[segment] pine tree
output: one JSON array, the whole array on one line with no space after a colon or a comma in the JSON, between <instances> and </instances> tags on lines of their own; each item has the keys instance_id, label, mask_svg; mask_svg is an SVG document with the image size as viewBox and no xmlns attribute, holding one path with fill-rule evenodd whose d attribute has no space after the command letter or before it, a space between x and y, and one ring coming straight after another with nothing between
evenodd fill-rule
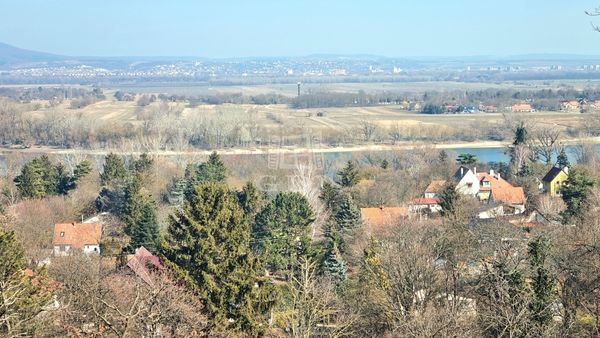
<instances>
[{"instance_id":1,"label":"pine tree","mask_svg":"<svg viewBox=\"0 0 600 338\"><path fill-rule=\"evenodd\" d=\"M105 162L103 171L100 175L101 183L103 185L107 185L111 180L116 179L123 179L127 177L127 171L123 159L119 156L115 154L111 153L105 157Z\"/></svg>"},{"instance_id":2,"label":"pine tree","mask_svg":"<svg viewBox=\"0 0 600 338\"><path fill-rule=\"evenodd\" d=\"M340 251L339 251L335 240L329 238L327 248L322 265L321 270L324 275L330 278L337 286L343 282L347 279L347 266L341 255Z\"/></svg>"},{"instance_id":3,"label":"pine tree","mask_svg":"<svg viewBox=\"0 0 600 338\"><path fill-rule=\"evenodd\" d=\"M456 184L447 184L440 193L439 198L439 204L442 210L441 211L442 215L448 217L452 217L457 216L458 211L460 206L460 202L462 198L461 194L456 190Z\"/></svg>"},{"instance_id":4,"label":"pine tree","mask_svg":"<svg viewBox=\"0 0 600 338\"><path fill-rule=\"evenodd\" d=\"M28 277L24 272L26 262L23 249L13 232L6 232L0 229L0 300L0 336L13 337L22 337L36 335L32 331L34 322L45 306L49 304L52 296L48 289L48 281L44 270L34 271L34 278Z\"/></svg>"},{"instance_id":5,"label":"pine tree","mask_svg":"<svg viewBox=\"0 0 600 338\"><path fill-rule=\"evenodd\" d=\"M344 187L351 187L357 184L360 180L359 175L359 171L357 166L354 161L349 160L344 168L337 173L339 178L339 184Z\"/></svg>"},{"instance_id":6,"label":"pine tree","mask_svg":"<svg viewBox=\"0 0 600 338\"><path fill-rule=\"evenodd\" d=\"M248 222L234 195L223 183L208 182L193 187L192 192L187 196L183 209L171 216L164 251L166 259L193 285L203 301L214 328L227 328L243 332L248 335L256 335L264 323L264 313L257 309L264 309L258 301L262 287L256 288L260 268L249 250L250 231Z\"/></svg>"},{"instance_id":7,"label":"pine tree","mask_svg":"<svg viewBox=\"0 0 600 338\"><path fill-rule=\"evenodd\" d=\"M563 169L567 167L570 167L570 163L564 147L563 147L557 156L557 161L556 166L561 169Z\"/></svg>"},{"instance_id":8,"label":"pine tree","mask_svg":"<svg viewBox=\"0 0 600 338\"><path fill-rule=\"evenodd\" d=\"M138 173L147 173L151 170L154 163L153 159L151 159L146 153L142 153L139 158L133 161L130 166L130 169Z\"/></svg>"},{"instance_id":9,"label":"pine tree","mask_svg":"<svg viewBox=\"0 0 600 338\"><path fill-rule=\"evenodd\" d=\"M199 165L196 172L196 183L209 182L224 182L226 178L227 169L217 153L213 152L209 157L208 161Z\"/></svg>"},{"instance_id":10,"label":"pine tree","mask_svg":"<svg viewBox=\"0 0 600 338\"><path fill-rule=\"evenodd\" d=\"M349 231L358 228L361 224L361 216L359 208L357 207L352 198L350 194L345 193L340 195L334 208L334 217L337 224L340 230L345 231Z\"/></svg>"},{"instance_id":11,"label":"pine tree","mask_svg":"<svg viewBox=\"0 0 600 338\"><path fill-rule=\"evenodd\" d=\"M137 219L131 231L131 237L130 246L133 251L138 247L143 246L151 252L156 253L160 245L160 233L158 221L156 215L155 206L152 201L145 201L142 206L139 219Z\"/></svg>"},{"instance_id":12,"label":"pine tree","mask_svg":"<svg viewBox=\"0 0 600 338\"><path fill-rule=\"evenodd\" d=\"M31 198L42 198L46 196L46 185L44 179L43 169L37 162L31 161L24 165L20 175L15 177L14 181L21 196Z\"/></svg>"},{"instance_id":13,"label":"pine tree","mask_svg":"<svg viewBox=\"0 0 600 338\"><path fill-rule=\"evenodd\" d=\"M261 255L270 271L274 272L289 273L297 266L299 257L306 256L310 251L311 240L310 235L311 225L314 220L314 214L307 199L299 193L293 192L284 192L278 194L256 217L256 222L252 230L254 250Z\"/></svg>"},{"instance_id":14,"label":"pine tree","mask_svg":"<svg viewBox=\"0 0 600 338\"><path fill-rule=\"evenodd\" d=\"M241 191L237 192L237 196L238 202L244 212L249 218L251 220L253 220L255 216L260 210L262 206L263 200L263 196L258 190L256 186L251 182L247 182L244 186Z\"/></svg>"},{"instance_id":15,"label":"pine tree","mask_svg":"<svg viewBox=\"0 0 600 338\"><path fill-rule=\"evenodd\" d=\"M462 153L464 154L459 154L457 160L459 163L459 164L467 166L471 166L477 163L478 161L477 157L473 154L467 153Z\"/></svg>"},{"instance_id":16,"label":"pine tree","mask_svg":"<svg viewBox=\"0 0 600 338\"><path fill-rule=\"evenodd\" d=\"M339 189L333 184L326 180L323 183L321 190L321 193L319 197L330 211L333 210L335 204L338 199L339 193Z\"/></svg>"},{"instance_id":17,"label":"pine tree","mask_svg":"<svg viewBox=\"0 0 600 338\"><path fill-rule=\"evenodd\" d=\"M549 248L549 240L543 237L537 237L528 244L529 259L533 272L532 284L533 294L533 298L530 304L530 309L533 319L542 329L550 323L553 317L551 307L553 301L554 289L556 284L548 269L545 267L545 263Z\"/></svg>"},{"instance_id":18,"label":"pine tree","mask_svg":"<svg viewBox=\"0 0 600 338\"><path fill-rule=\"evenodd\" d=\"M583 205L587 199L593 187L596 183L596 179L584 170L572 170L569 175L569 176L561 190L561 196L567 207L563 212L563 215L567 221L573 218L583 216Z\"/></svg>"},{"instance_id":19,"label":"pine tree","mask_svg":"<svg viewBox=\"0 0 600 338\"><path fill-rule=\"evenodd\" d=\"M522 121L517 127L515 130L515 134L513 142L513 145L516 146L525 144L527 141L528 133L524 123Z\"/></svg>"},{"instance_id":20,"label":"pine tree","mask_svg":"<svg viewBox=\"0 0 600 338\"><path fill-rule=\"evenodd\" d=\"M141 217L142 213L142 209L146 201L146 197L142 195L143 182L140 174L134 174L129 180L124 190L124 198L120 214L125 224L125 233L131 237L132 236L137 223Z\"/></svg>"}]
</instances>

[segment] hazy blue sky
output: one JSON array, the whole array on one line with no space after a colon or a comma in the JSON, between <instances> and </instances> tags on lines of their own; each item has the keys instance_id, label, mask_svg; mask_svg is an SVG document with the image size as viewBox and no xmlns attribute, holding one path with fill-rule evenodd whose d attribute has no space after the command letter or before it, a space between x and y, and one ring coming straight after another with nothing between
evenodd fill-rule
<instances>
[{"instance_id":1,"label":"hazy blue sky","mask_svg":"<svg viewBox=\"0 0 600 338\"><path fill-rule=\"evenodd\" d=\"M429 56L504 55L539 53L600 54L600 34L592 31L590 23L594 19L584 15L584 10L600 6L600 0L389 0L368 0L364 1L344 0L216 0L210 1L154 0L0 0L0 41L25 48L69 55L177 55L217 57L260 56L295 56L315 53L374 54L390 56Z\"/></svg>"}]
</instances>

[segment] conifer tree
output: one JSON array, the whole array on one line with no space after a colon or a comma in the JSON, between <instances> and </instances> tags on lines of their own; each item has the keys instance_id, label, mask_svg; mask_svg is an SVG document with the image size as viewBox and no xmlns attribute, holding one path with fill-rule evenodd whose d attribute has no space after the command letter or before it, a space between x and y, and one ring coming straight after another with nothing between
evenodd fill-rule
<instances>
[{"instance_id":1,"label":"conifer tree","mask_svg":"<svg viewBox=\"0 0 600 338\"><path fill-rule=\"evenodd\" d=\"M130 166L130 169L135 172L140 173L147 173L152 167L154 163L153 159L151 159L146 153L142 153L139 158L133 161Z\"/></svg>"},{"instance_id":2,"label":"conifer tree","mask_svg":"<svg viewBox=\"0 0 600 338\"><path fill-rule=\"evenodd\" d=\"M355 229L359 227L361 223L361 216L359 208L357 207L352 198L350 194L344 193L339 196L338 201L334 209L335 213L334 216L335 220L338 225L340 230L345 231Z\"/></svg>"},{"instance_id":3,"label":"conifer tree","mask_svg":"<svg viewBox=\"0 0 600 338\"><path fill-rule=\"evenodd\" d=\"M439 198L439 204L442 209L441 212L443 216L449 217L453 217L457 215L460 205L461 198L461 194L456 190L456 184L447 184L440 193Z\"/></svg>"},{"instance_id":4,"label":"conifer tree","mask_svg":"<svg viewBox=\"0 0 600 338\"><path fill-rule=\"evenodd\" d=\"M245 214L253 221L254 217L260 210L262 206L263 201L263 197L261 193L257 188L252 182L247 182L242 189L242 190L237 193L238 202Z\"/></svg>"},{"instance_id":5,"label":"conifer tree","mask_svg":"<svg viewBox=\"0 0 600 338\"><path fill-rule=\"evenodd\" d=\"M338 198L340 193L338 188L334 184L329 181L325 180L323 183L321 190L321 193L319 197L324 203L328 210L332 211Z\"/></svg>"},{"instance_id":6,"label":"conifer tree","mask_svg":"<svg viewBox=\"0 0 600 338\"><path fill-rule=\"evenodd\" d=\"M335 240L330 239L328 245L324 258L321 269L324 275L330 278L337 285L345 281L347 277L347 266L338 248Z\"/></svg>"},{"instance_id":7,"label":"conifer tree","mask_svg":"<svg viewBox=\"0 0 600 338\"><path fill-rule=\"evenodd\" d=\"M215 152L212 152L207 161L199 165L196 172L196 183L209 182L224 182L226 178L226 174L227 170L219 155Z\"/></svg>"},{"instance_id":8,"label":"conifer tree","mask_svg":"<svg viewBox=\"0 0 600 338\"><path fill-rule=\"evenodd\" d=\"M141 246L143 246L153 253L157 253L159 248L161 239L158 221L156 215L155 206L152 201L145 201L141 208L139 219L137 219L131 231L131 237L130 246L132 251Z\"/></svg>"},{"instance_id":9,"label":"conifer tree","mask_svg":"<svg viewBox=\"0 0 600 338\"><path fill-rule=\"evenodd\" d=\"M533 298L530 304L530 309L533 321L537 323L541 330L550 323L553 315L551 309L554 294L555 280L551 275L549 271L545 266L545 263L549 248L549 240L543 237L537 237L529 243L528 247L529 259L533 272L532 284Z\"/></svg>"},{"instance_id":10,"label":"conifer tree","mask_svg":"<svg viewBox=\"0 0 600 338\"><path fill-rule=\"evenodd\" d=\"M20 194L24 197L35 198L42 198L46 196L46 186L44 179L43 168L39 166L37 162L31 161L24 165L20 175L15 177L14 181Z\"/></svg>"},{"instance_id":11,"label":"conifer tree","mask_svg":"<svg viewBox=\"0 0 600 338\"><path fill-rule=\"evenodd\" d=\"M572 170L569 175L569 176L561 190L561 196L567 207L563 212L563 216L567 221L575 217L579 217L583 216L583 206L587 199L593 187L596 183L596 179L584 170Z\"/></svg>"},{"instance_id":12,"label":"conifer tree","mask_svg":"<svg viewBox=\"0 0 600 338\"><path fill-rule=\"evenodd\" d=\"M254 250L262 256L268 268L274 272L289 273L297 266L299 257L306 256L310 251L311 240L310 235L311 225L314 220L314 214L307 199L302 194L295 192L281 192L256 216L256 222L252 230Z\"/></svg>"},{"instance_id":13,"label":"conifer tree","mask_svg":"<svg viewBox=\"0 0 600 338\"><path fill-rule=\"evenodd\" d=\"M351 187L357 184L360 180L359 175L359 171L357 166L354 161L349 160L344 168L338 172L339 182L338 182L341 186L346 187Z\"/></svg>"},{"instance_id":14,"label":"conifer tree","mask_svg":"<svg viewBox=\"0 0 600 338\"><path fill-rule=\"evenodd\" d=\"M17 337L34 336L33 327L34 322L45 306L49 304L52 296L49 291L47 278L44 270L34 271L34 278L25 275L26 262L23 249L13 232L6 232L0 229L0 301L0 336L7 337Z\"/></svg>"},{"instance_id":15,"label":"conifer tree","mask_svg":"<svg viewBox=\"0 0 600 338\"><path fill-rule=\"evenodd\" d=\"M563 147L557 156L557 162L556 166L561 169L563 169L567 167L570 167L570 163L564 147Z\"/></svg>"},{"instance_id":16,"label":"conifer tree","mask_svg":"<svg viewBox=\"0 0 600 338\"><path fill-rule=\"evenodd\" d=\"M100 175L101 183L103 185L107 185L111 180L116 179L124 179L127 175L127 171L123 159L119 156L113 153L109 153L105 158L105 162L104 166L103 171Z\"/></svg>"},{"instance_id":17,"label":"conifer tree","mask_svg":"<svg viewBox=\"0 0 600 338\"><path fill-rule=\"evenodd\" d=\"M183 209L171 216L164 251L165 256L170 264L189 281L204 302L210 321L214 328L226 328L239 331L251 336L257 335L261 329L260 325L264 323L264 313L258 309L265 309L257 300L262 298L257 293L262 292L264 285L256 289L255 284L259 281L258 272L260 268L249 249L250 231L248 222L234 195L224 183L208 182L193 187L191 193L187 195Z\"/></svg>"}]
</instances>

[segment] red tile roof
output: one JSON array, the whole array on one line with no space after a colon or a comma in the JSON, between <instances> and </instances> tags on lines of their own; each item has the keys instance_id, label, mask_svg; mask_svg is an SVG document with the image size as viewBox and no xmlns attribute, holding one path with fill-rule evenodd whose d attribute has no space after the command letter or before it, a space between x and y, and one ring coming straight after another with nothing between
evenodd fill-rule
<instances>
[{"instance_id":1,"label":"red tile roof","mask_svg":"<svg viewBox=\"0 0 600 338\"><path fill-rule=\"evenodd\" d=\"M65 223L61 224L55 224L53 244L56 245L67 245L77 249L82 248L86 245L99 245L102 232L102 225L93 223Z\"/></svg>"},{"instance_id":2,"label":"red tile roof","mask_svg":"<svg viewBox=\"0 0 600 338\"><path fill-rule=\"evenodd\" d=\"M439 199L435 198L416 198L411 201L411 204L416 205L434 205L439 203Z\"/></svg>"},{"instance_id":3,"label":"red tile roof","mask_svg":"<svg viewBox=\"0 0 600 338\"><path fill-rule=\"evenodd\" d=\"M361 208L361 214L362 220L365 225L370 226L372 230L377 231L385 227L393 224L397 222L402 219L408 218L409 214L409 209L406 207L380 207L376 208Z\"/></svg>"},{"instance_id":4,"label":"red tile roof","mask_svg":"<svg viewBox=\"0 0 600 338\"><path fill-rule=\"evenodd\" d=\"M480 183L486 181L491 184L487 186L480 185L480 191L487 191L491 190L491 198L497 202L509 204L525 204L525 195L522 187L515 187L505 180L497 173L493 174L483 172L477 174Z\"/></svg>"},{"instance_id":5,"label":"red tile roof","mask_svg":"<svg viewBox=\"0 0 600 338\"><path fill-rule=\"evenodd\" d=\"M141 246L141 247L135 250L135 254L128 257L127 266L139 277L145 282L149 285L154 286L154 281L151 275L150 269L154 268L157 269L162 269L163 265L158 257L149 252L145 247Z\"/></svg>"}]
</instances>

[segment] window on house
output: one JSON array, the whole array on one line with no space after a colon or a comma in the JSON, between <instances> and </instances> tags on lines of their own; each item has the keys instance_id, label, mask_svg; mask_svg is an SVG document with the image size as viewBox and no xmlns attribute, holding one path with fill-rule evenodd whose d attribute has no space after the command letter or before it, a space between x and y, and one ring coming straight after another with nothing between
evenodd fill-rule
<instances>
[{"instance_id":1,"label":"window on house","mask_svg":"<svg viewBox=\"0 0 600 338\"><path fill-rule=\"evenodd\" d=\"M61 231L60 233L60 237L64 237L64 231Z\"/></svg>"},{"instance_id":2,"label":"window on house","mask_svg":"<svg viewBox=\"0 0 600 338\"><path fill-rule=\"evenodd\" d=\"M470 188L474 185L472 184L474 183L470 182L466 184L468 185L467 186Z\"/></svg>"}]
</instances>

